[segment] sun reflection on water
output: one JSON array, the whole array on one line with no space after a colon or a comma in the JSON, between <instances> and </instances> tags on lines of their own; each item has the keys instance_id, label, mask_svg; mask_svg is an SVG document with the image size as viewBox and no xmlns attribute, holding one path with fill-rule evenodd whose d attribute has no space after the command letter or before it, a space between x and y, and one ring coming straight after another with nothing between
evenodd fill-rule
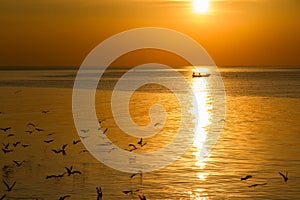
<instances>
[{"instance_id":1,"label":"sun reflection on water","mask_svg":"<svg viewBox=\"0 0 300 200\"><path fill-rule=\"evenodd\" d=\"M197 100L197 104L199 112L198 113L198 121L199 129L195 132L193 145L195 149L194 154L196 158L196 161L195 166L197 166L199 170L200 169L204 169L206 164L203 161L203 156L204 144L207 138L207 134L209 126L211 123L211 114L212 106L209 92L208 91L208 82L207 77L201 77L197 78L193 78L192 81L192 88ZM210 174L202 172L198 172L197 175L198 179L203 181L207 179L206 178ZM206 68L197 68L196 71L201 72L206 72L209 70Z\"/></svg>"}]
</instances>

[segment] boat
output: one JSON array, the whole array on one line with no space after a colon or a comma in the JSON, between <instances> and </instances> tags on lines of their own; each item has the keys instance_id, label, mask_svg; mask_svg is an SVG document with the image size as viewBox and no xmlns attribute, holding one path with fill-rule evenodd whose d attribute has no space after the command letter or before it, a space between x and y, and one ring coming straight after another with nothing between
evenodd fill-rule
<instances>
[{"instance_id":1,"label":"boat","mask_svg":"<svg viewBox=\"0 0 300 200\"><path fill-rule=\"evenodd\" d=\"M211 75L209 74L205 74L197 73L193 72L192 76L193 78L200 77L208 77Z\"/></svg>"}]
</instances>

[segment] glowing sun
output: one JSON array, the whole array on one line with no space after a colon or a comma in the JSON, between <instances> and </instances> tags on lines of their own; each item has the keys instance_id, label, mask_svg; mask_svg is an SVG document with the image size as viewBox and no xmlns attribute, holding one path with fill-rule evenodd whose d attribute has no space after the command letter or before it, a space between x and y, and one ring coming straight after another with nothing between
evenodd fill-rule
<instances>
[{"instance_id":1,"label":"glowing sun","mask_svg":"<svg viewBox=\"0 0 300 200\"><path fill-rule=\"evenodd\" d=\"M209 7L209 0L193 0L193 2L194 10L198 13L204 13L208 11Z\"/></svg>"}]
</instances>

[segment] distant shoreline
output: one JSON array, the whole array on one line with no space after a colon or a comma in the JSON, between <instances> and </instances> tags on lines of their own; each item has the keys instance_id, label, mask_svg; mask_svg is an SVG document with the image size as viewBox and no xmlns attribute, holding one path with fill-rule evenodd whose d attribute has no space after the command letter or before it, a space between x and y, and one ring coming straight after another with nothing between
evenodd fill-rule
<instances>
[{"instance_id":1,"label":"distant shoreline","mask_svg":"<svg viewBox=\"0 0 300 200\"><path fill-rule=\"evenodd\" d=\"M79 68L79 66L0 66L0 70L78 70ZM231 66L228 65L224 66L218 66L218 68L252 68L271 69L300 69L300 65L298 66L256 66ZM133 66L111 66L114 68L130 68ZM182 66L173 66L171 67L177 68L184 67Z\"/></svg>"}]
</instances>

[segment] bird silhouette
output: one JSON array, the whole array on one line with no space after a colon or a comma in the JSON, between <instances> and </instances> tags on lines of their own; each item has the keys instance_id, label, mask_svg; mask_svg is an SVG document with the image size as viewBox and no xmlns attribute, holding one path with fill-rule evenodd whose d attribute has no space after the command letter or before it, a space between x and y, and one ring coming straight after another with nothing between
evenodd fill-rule
<instances>
[{"instance_id":1,"label":"bird silhouette","mask_svg":"<svg viewBox=\"0 0 300 200\"><path fill-rule=\"evenodd\" d=\"M67 171L68 176L78 173L76 174L83 174L79 171L73 170L73 169L72 165L70 168L66 167L65 168Z\"/></svg>"},{"instance_id":2,"label":"bird silhouette","mask_svg":"<svg viewBox=\"0 0 300 200\"><path fill-rule=\"evenodd\" d=\"M65 171L63 174L55 175L50 175L46 176L46 179L55 178L62 178L66 173Z\"/></svg>"},{"instance_id":3,"label":"bird silhouette","mask_svg":"<svg viewBox=\"0 0 300 200\"><path fill-rule=\"evenodd\" d=\"M14 163L19 167L25 162L23 161L21 162L13 160Z\"/></svg>"},{"instance_id":4,"label":"bird silhouette","mask_svg":"<svg viewBox=\"0 0 300 200\"><path fill-rule=\"evenodd\" d=\"M74 145L80 142L82 140L73 140L73 143Z\"/></svg>"},{"instance_id":5,"label":"bird silhouette","mask_svg":"<svg viewBox=\"0 0 300 200\"><path fill-rule=\"evenodd\" d=\"M86 133L90 130L88 129L82 129L81 132Z\"/></svg>"},{"instance_id":6,"label":"bird silhouette","mask_svg":"<svg viewBox=\"0 0 300 200\"><path fill-rule=\"evenodd\" d=\"M123 194L133 194L133 190L125 190L121 192L125 193Z\"/></svg>"},{"instance_id":7,"label":"bird silhouette","mask_svg":"<svg viewBox=\"0 0 300 200\"><path fill-rule=\"evenodd\" d=\"M43 131L45 130L41 128L37 128L36 126L35 130L39 132Z\"/></svg>"},{"instance_id":8,"label":"bird silhouette","mask_svg":"<svg viewBox=\"0 0 300 200\"><path fill-rule=\"evenodd\" d=\"M162 124L158 123L155 123L154 125L155 127Z\"/></svg>"},{"instance_id":9,"label":"bird silhouette","mask_svg":"<svg viewBox=\"0 0 300 200\"><path fill-rule=\"evenodd\" d=\"M85 139L89 136L80 136L81 139Z\"/></svg>"},{"instance_id":10,"label":"bird silhouette","mask_svg":"<svg viewBox=\"0 0 300 200\"><path fill-rule=\"evenodd\" d=\"M26 130L25 132L30 134L34 132L31 130Z\"/></svg>"},{"instance_id":11,"label":"bird silhouette","mask_svg":"<svg viewBox=\"0 0 300 200\"><path fill-rule=\"evenodd\" d=\"M89 151L85 149L84 149L78 153L85 153Z\"/></svg>"},{"instance_id":12,"label":"bird silhouette","mask_svg":"<svg viewBox=\"0 0 300 200\"><path fill-rule=\"evenodd\" d=\"M267 185L267 183L262 183L264 184L254 184L247 186L250 187L257 187L258 186Z\"/></svg>"},{"instance_id":13,"label":"bird silhouette","mask_svg":"<svg viewBox=\"0 0 300 200\"><path fill-rule=\"evenodd\" d=\"M133 149L129 149L130 152L134 150L139 149L133 144L129 144L129 147L133 147Z\"/></svg>"},{"instance_id":14,"label":"bird silhouette","mask_svg":"<svg viewBox=\"0 0 300 200\"><path fill-rule=\"evenodd\" d=\"M129 194L133 195L135 193L133 192L138 192L139 190L140 189L135 190L135 191L131 189L132 190L127 190L121 191L125 194Z\"/></svg>"},{"instance_id":15,"label":"bird silhouette","mask_svg":"<svg viewBox=\"0 0 300 200\"><path fill-rule=\"evenodd\" d=\"M9 153L15 151L11 149L2 148L2 152L3 150L4 154Z\"/></svg>"},{"instance_id":16,"label":"bird silhouette","mask_svg":"<svg viewBox=\"0 0 300 200\"><path fill-rule=\"evenodd\" d=\"M47 110L44 110L40 113L46 114L51 111Z\"/></svg>"},{"instance_id":17,"label":"bird silhouette","mask_svg":"<svg viewBox=\"0 0 300 200\"><path fill-rule=\"evenodd\" d=\"M6 187L8 192L11 191L12 191L12 190L16 183L16 181L14 181L14 182L10 187L8 183L3 180L3 182Z\"/></svg>"},{"instance_id":18,"label":"bird silhouette","mask_svg":"<svg viewBox=\"0 0 300 200\"><path fill-rule=\"evenodd\" d=\"M17 142L13 143L14 148L15 147L22 142L18 141Z\"/></svg>"},{"instance_id":19,"label":"bird silhouette","mask_svg":"<svg viewBox=\"0 0 300 200\"><path fill-rule=\"evenodd\" d=\"M54 141L55 140L51 139L49 140L45 140L42 142L49 143L50 143Z\"/></svg>"},{"instance_id":20,"label":"bird silhouette","mask_svg":"<svg viewBox=\"0 0 300 200\"><path fill-rule=\"evenodd\" d=\"M143 174L142 176L142 171L140 171L140 172L132 174L130 177L131 178L135 177L136 175L140 175L142 178Z\"/></svg>"},{"instance_id":21,"label":"bird silhouette","mask_svg":"<svg viewBox=\"0 0 300 200\"><path fill-rule=\"evenodd\" d=\"M246 180L253 177L251 176L253 175L246 175L246 176L241 178L241 181Z\"/></svg>"},{"instance_id":22,"label":"bird silhouette","mask_svg":"<svg viewBox=\"0 0 300 200\"><path fill-rule=\"evenodd\" d=\"M96 187L97 196L97 200L102 200L102 196L103 196L102 192L102 188L100 187Z\"/></svg>"},{"instance_id":23,"label":"bird silhouette","mask_svg":"<svg viewBox=\"0 0 300 200\"><path fill-rule=\"evenodd\" d=\"M62 153L62 155L66 155L66 153L65 149L67 145L68 144L64 144L61 149L55 150L57 149L53 149L51 150L55 153Z\"/></svg>"},{"instance_id":24,"label":"bird silhouette","mask_svg":"<svg viewBox=\"0 0 300 200\"><path fill-rule=\"evenodd\" d=\"M23 149L24 148L29 147L29 144L22 144Z\"/></svg>"},{"instance_id":25,"label":"bird silhouette","mask_svg":"<svg viewBox=\"0 0 300 200\"><path fill-rule=\"evenodd\" d=\"M69 197L72 197L70 195L66 195L61 197L60 196L59 200L63 200Z\"/></svg>"},{"instance_id":26,"label":"bird silhouette","mask_svg":"<svg viewBox=\"0 0 300 200\"><path fill-rule=\"evenodd\" d=\"M7 135L7 137L11 137L15 135L12 133L11 133Z\"/></svg>"},{"instance_id":27,"label":"bird silhouette","mask_svg":"<svg viewBox=\"0 0 300 200\"><path fill-rule=\"evenodd\" d=\"M37 126L33 123L28 123L27 126L30 126L35 127Z\"/></svg>"},{"instance_id":28,"label":"bird silhouette","mask_svg":"<svg viewBox=\"0 0 300 200\"><path fill-rule=\"evenodd\" d=\"M0 128L0 130L1 130L5 132L6 132L12 128L13 127L8 127L4 128Z\"/></svg>"},{"instance_id":29,"label":"bird silhouette","mask_svg":"<svg viewBox=\"0 0 300 200\"><path fill-rule=\"evenodd\" d=\"M282 177L285 183L286 182L288 181L288 171L286 171L286 175L282 174L284 173L278 172Z\"/></svg>"}]
</instances>

